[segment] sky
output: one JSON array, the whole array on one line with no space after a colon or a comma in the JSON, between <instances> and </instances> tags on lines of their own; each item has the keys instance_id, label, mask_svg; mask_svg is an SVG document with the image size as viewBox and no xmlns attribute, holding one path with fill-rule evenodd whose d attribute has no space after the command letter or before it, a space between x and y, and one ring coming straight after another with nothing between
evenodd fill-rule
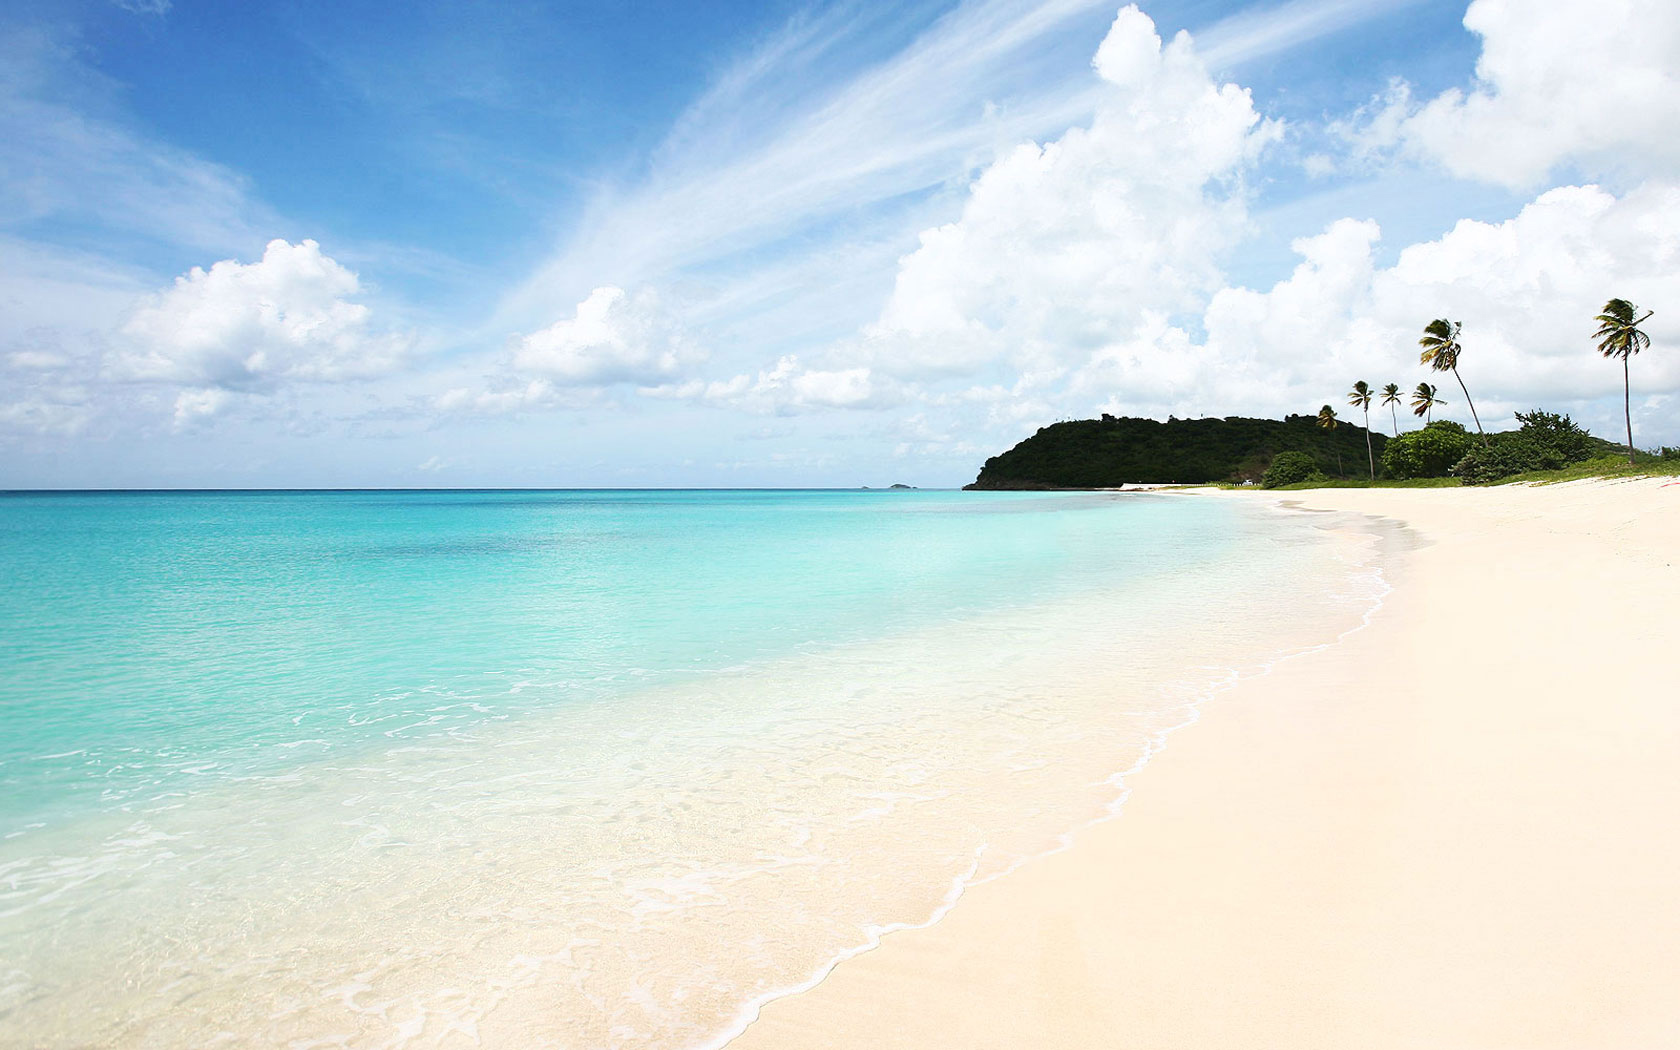
<instances>
[{"instance_id":1,"label":"sky","mask_svg":"<svg viewBox=\"0 0 1680 1050\"><path fill-rule=\"evenodd\" d=\"M1623 369L1593 349L1594 315L1614 296L1655 311L1629 375L1636 444L1680 446L1680 7L1667 0L1285 0L1281 3L1168 0L1131 6L1079 1L623 3L126 0L12 0L0 15L0 488L954 486L1041 425L1105 412L1158 418L1303 413L1345 404L1352 382L1441 385L1439 417L1471 422L1459 385L1418 365L1417 337L1434 317L1463 322L1461 375L1484 425L1509 428L1517 410L1567 411L1601 437L1622 438ZM1372 428L1416 425L1378 406Z\"/></svg>"}]
</instances>

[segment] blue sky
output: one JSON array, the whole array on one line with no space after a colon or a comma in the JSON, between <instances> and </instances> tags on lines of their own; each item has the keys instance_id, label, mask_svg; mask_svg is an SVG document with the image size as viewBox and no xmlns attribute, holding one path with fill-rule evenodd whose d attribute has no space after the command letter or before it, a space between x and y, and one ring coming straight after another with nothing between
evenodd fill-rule
<instances>
[{"instance_id":1,"label":"blue sky","mask_svg":"<svg viewBox=\"0 0 1680 1050\"><path fill-rule=\"evenodd\" d=\"M1540 17L1516 0L1142 4L1001 0L929 4L215 4L178 0L12 3L0 26L0 487L312 485L953 485L1040 424L1107 411L1147 415L1281 414L1339 402L1353 379L1416 385L1415 331L1443 312L1466 322L1465 377L1486 420L1544 403L1617 437L1621 373L1590 352L1591 313L1613 294L1656 308L1653 350L1633 365L1639 442L1680 444L1676 403L1680 224L1680 16L1654 1L1557 2Z\"/></svg>"}]
</instances>

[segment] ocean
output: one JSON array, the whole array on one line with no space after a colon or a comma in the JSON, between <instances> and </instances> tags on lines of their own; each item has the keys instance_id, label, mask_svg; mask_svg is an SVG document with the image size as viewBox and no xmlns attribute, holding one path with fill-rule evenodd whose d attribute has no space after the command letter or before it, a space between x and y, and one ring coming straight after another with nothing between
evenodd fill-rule
<instances>
[{"instance_id":1,"label":"ocean","mask_svg":"<svg viewBox=\"0 0 1680 1050\"><path fill-rule=\"evenodd\" d=\"M1133 772L1225 685L1356 627L1382 595L1379 542L1355 521L1280 510L1248 500L1136 493L987 493L900 491L461 491L0 494L0 1045L42 1047L697 1047L722 1045L768 999L805 985L891 930L934 922L966 889L1060 845L1079 827L1117 812Z\"/></svg>"}]
</instances>

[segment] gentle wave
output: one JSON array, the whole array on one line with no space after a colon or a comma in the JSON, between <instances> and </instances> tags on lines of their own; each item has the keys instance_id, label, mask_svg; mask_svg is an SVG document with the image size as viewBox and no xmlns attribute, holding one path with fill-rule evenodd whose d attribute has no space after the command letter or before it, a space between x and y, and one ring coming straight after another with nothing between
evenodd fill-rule
<instances>
[{"instance_id":1,"label":"gentle wave","mask_svg":"<svg viewBox=\"0 0 1680 1050\"><path fill-rule=\"evenodd\" d=\"M1381 594L1368 547L1346 535L1220 511L1224 542L1195 552L1195 571L1093 573L1089 584L910 624L864 640L805 641L784 654L674 675L601 668L619 687L597 692L537 667L496 675L504 692L426 701L417 713L491 712L475 720L370 719L358 747L311 750L307 734L276 734L260 746L295 756L285 765L183 758L165 775L133 777L108 806L29 830L0 856L0 940L15 968L0 977L0 1029L39 1046L293 1045L314 1046L552 1045L602 1047L717 1045L763 1002L813 981L887 932L933 921L966 889L1064 843L1070 829L1114 813L1131 772L1215 689L1357 623ZM549 703L506 704L513 690ZM83 988L110 989L90 1009Z\"/></svg>"}]
</instances>

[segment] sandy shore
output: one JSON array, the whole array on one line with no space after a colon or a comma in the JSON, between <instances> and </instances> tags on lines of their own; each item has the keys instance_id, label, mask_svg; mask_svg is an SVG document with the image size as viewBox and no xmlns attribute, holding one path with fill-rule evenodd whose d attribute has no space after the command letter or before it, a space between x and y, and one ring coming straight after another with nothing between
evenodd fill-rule
<instances>
[{"instance_id":1,"label":"sandy shore","mask_svg":"<svg viewBox=\"0 0 1680 1050\"><path fill-rule=\"evenodd\" d=\"M1132 781L1133 793L1119 819L1086 830L1071 848L969 892L939 925L889 936L878 949L845 962L813 990L773 1002L731 1048L1131 1047L1266 1048L1651 1048L1680 1046L1680 507L1680 485L1646 481L1482 490L1329 490L1297 494L1303 507L1362 512L1404 521L1422 543L1390 571L1394 591L1366 629L1222 694ZM1185 498L1271 498L1248 493Z\"/></svg>"}]
</instances>

